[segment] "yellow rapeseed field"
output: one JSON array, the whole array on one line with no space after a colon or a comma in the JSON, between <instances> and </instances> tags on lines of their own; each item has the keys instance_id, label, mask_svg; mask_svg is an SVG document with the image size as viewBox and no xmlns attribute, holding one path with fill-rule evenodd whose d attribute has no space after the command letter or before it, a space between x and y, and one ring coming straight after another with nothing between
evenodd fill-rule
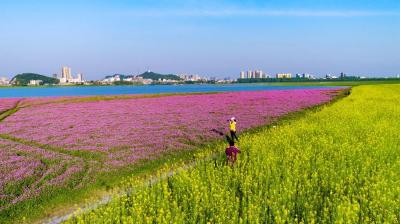
<instances>
[{"instance_id":1,"label":"yellow rapeseed field","mask_svg":"<svg viewBox=\"0 0 400 224\"><path fill-rule=\"evenodd\" d=\"M66 223L295 223L384 223L400 223L400 85L373 85L354 87L351 95L317 112L310 112L298 119L289 121L274 128L267 128L255 133L242 135L239 147L242 151L234 167L226 166L223 155L213 160L206 160L187 170L182 171L151 185L144 185L134 180L127 180L126 186L136 186L131 193L115 199L110 203L91 212L77 215Z\"/></svg>"}]
</instances>

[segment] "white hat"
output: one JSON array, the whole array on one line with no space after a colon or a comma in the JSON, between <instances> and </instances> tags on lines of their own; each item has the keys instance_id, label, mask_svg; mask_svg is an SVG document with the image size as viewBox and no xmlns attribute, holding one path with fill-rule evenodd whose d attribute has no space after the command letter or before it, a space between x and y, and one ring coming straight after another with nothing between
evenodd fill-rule
<instances>
[{"instance_id":1,"label":"white hat","mask_svg":"<svg viewBox=\"0 0 400 224\"><path fill-rule=\"evenodd\" d=\"M232 117L231 119L232 121L235 120L235 117Z\"/></svg>"}]
</instances>

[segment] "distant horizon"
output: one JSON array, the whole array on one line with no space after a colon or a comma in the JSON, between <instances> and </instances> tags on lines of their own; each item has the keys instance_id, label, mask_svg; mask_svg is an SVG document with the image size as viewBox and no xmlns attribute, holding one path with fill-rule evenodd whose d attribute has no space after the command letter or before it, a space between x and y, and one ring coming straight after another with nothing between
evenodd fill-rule
<instances>
[{"instance_id":1,"label":"distant horizon","mask_svg":"<svg viewBox=\"0 0 400 224\"><path fill-rule=\"evenodd\" d=\"M181 74L171 72L167 72L167 73L150 70L146 70L138 74L134 74L120 73L106 74L102 76L101 77L100 75L98 79L88 79L86 80L92 81L104 79L107 76L119 75L136 76L150 71L156 73L166 75L172 74L173 75L180 75L184 74L191 75L199 75L203 78L217 78L221 79L225 78L238 79L239 77L240 72L235 76L226 76L222 77L214 76L202 76L201 74L189 73L179 73ZM357 76L369 78L398 78L399 75L400 77L400 73L396 74L387 75L387 74L376 75L370 74L351 74L344 72L343 73L349 76ZM340 74L341 73L337 74L328 73L319 75L320 74L313 74L305 72L284 72L270 73L266 72L267 75L269 75L273 78L276 74L281 73L289 73L293 75L294 76L297 74L308 74L316 76L318 78L323 78L327 75L339 76ZM56 73L50 74L43 74L35 72L29 71L31 72L24 72L10 76L4 76L0 75L0 78L4 77L9 79L10 80L17 75L30 73L52 77ZM61 73L57 73L57 77L57 78L61 78ZM76 73L72 72L72 76L78 76L76 75L80 73ZM85 79L85 74L81 73L83 76ZM257 69L253 69L252 71L259 70ZM265 72L264 70L260 69L264 72Z\"/></svg>"},{"instance_id":2,"label":"distant horizon","mask_svg":"<svg viewBox=\"0 0 400 224\"><path fill-rule=\"evenodd\" d=\"M161 72L150 70L146 70L135 74L129 73L118 73L118 72L110 74L105 74L102 76L98 75L99 79L87 79L90 80L99 80L103 79L107 76L120 75L135 76L140 75L147 72L152 72L165 75L171 74L176 75L180 75L184 74L191 75L198 75L204 78L217 78L221 79L226 78L238 79L241 71L239 71L237 75L229 76L217 76L215 75L205 76L201 74L189 73L181 73L165 72ZM341 74L331 73L319 74L315 74L304 72L288 72L286 71L273 73L269 73L261 69L254 69L251 71L259 70L263 71L268 75L272 77L279 73L289 73L294 76L297 74L308 74L316 76L318 78L323 78L327 75L339 76ZM371 78L385 78L397 77L400 75L400 71L398 74L381 74L377 75L371 74L352 74L344 72L343 73L349 76L357 76ZM24 72L16 74L9 76L0 74L0 78L4 77L10 80L17 75L30 73L42 75L50 77L53 77L54 74L57 74L57 78L61 78L61 73L44 74L36 72L28 71L30 72ZM72 76L77 76L77 74L82 74L85 79L85 73L74 73L72 70ZM249 70L244 70L242 71L246 72Z\"/></svg>"},{"instance_id":3,"label":"distant horizon","mask_svg":"<svg viewBox=\"0 0 400 224\"><path fill-rule=\"evenodd\" d=\"M116 73L127 74L137 74L148 69L164 74L197 74L204 77L237 78L241 71L260 69L271 75L278 73L308 73L321 77L327 74L337 75L341 73L371 77L397 76L400 72L400 12L400 1L392 0L379 1L369 0L357 0L351 1L339 0L267 1L255 0L241 1L237 0L205 1L163 0L113 1L99 0L95 3L77 0L63 1L39 0L34 2L26 0L3 0L0 4L0 31L2 35L0 61L0 77L6 77L10 79L17 74L31 72L50 76L55 73L59 74L63 65L71 67L74 75L81 73L89 80L97 80Z\"/></svg>"}]
</instances>

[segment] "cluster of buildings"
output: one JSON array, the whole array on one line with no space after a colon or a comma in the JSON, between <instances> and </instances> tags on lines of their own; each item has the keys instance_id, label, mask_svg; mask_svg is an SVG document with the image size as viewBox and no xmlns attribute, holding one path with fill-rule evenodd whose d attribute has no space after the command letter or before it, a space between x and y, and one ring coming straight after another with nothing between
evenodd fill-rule
<instances>
[{"instance_id":1,"label":"cluster of buildings","mask_svg":"<svg viewBox=\"0 0 400 224\"><path fill-rule=\"evenodd\" d=\"M278 73L273 77L265 73L261 70L256 70L254 71L250 70L246 72L245 71L241 71L240 74L240 79L267 79L271 78L282 79L290 79L296 77L294 78L309 79L315 79L317 78L313 75L305 73L301 74L299 73L294 76L290 73Z\"/></svg>"},{"instance_id":2,"label":"cluster of buildings","mask_svg":"<svg viewBox=\"0 0 400 224\"><path fill-rule=\"evenodd\" d=\"M311 74L305 73L302 74L298 73L297 75L296 73L296 78L307 79L317 79L317 78L316 76Z\"/></svg>"},{"instance_id":3,"label":"cluster of buildings","mask_svg":"<svg viewBox=\"0 0 400 224\"><path fill-rule=\"evenodd\" d=\"M154 83L152 79L144 79L143 77L131 75L127 76L118 74L114 74L116 75L106 77L106 78L100 81L100 83L107 85L113 84L115 82L129 82L141 84L146 85Z\"/></svg>"},{"instance_id":4,"label":"cluster of buildings","mask_svg":"<svg viewBox=\"0 0 400 224\"><path fill-rule=\"evenodd\" d=\"M36 86L40 85L44 82L42 80L30 80L29 84L27 85Z\"/></svg>"},{"instance_id":5,"label":"cluster of buildings","mask_svg":"<svg viewBox=\"0 0 400 224\"><path fill-rule=\"evenodd\" d=\"M226 84L230 83L234 83L236 80L229 77L222 78L218 78L213 76L208 78L207 77L203 77L199 75L195 75L181 74L182 75L177 75L185 82L196 82L209 83L207 82L213 83Z\"/></svg>"},{"instance_id":6,"label":"cluster of buildings","mask_svg":"<svg viewBox=\"0 0 400 224\"><path fill-rule=\"evenodd\" d=\"M254 71L250 70L246 72L244 71L240 72L240 77L241 79L245 79L248 78L246 79L259 78L269 78L269 75L265 73L261 70L256 70Z\"/></svg>"},{"instance_id":7,"label":"cluster of buildings","mask_svg":"<svg viewBox=\"0 0 400 224\"><path fill-rule=\"evenodd\" d=\"M208 81L208 79L204 78L199 75L193 74L181 74L177 76L182 80L177 80L160 78L157 80L148 79L144 78L139 75L130 75L114 74L116 75L108 76L100 81L101 84L109 85L114 83L117 82L129 82L146 85L150 84L159 83L169 84L170 83L175 84L173 83L189 82L193 82ZM148 69L147 73L151 73L150 69L149 71Z\"/></svg>"},{"instance_id":8,"label":"cluster of buildings","mask_svg":"<svg viewBox=\"0 0 400 224\"><path fill-rule=\"evenodd\" d=\"M160 79L156 80L157 83L166 84L176 84L182 82L178 80L167 79L159 78Z\"/></svg>"},{"instance_id":9,"label":"cluster of buildings","mask_svg":"<svg viewBox=\"0 0 400 224\"><path fill-rule=\"evenodd\" d=\"M208 81L208 79L204 78L203 79L200 75L194 74L179 74L181 75L177 75L184 81L190 81L195 82L204 81Z\"/></svg>"},{"instance_id":10,"label":"cluster of buildings","mask_svg":"<svg viewBox=\"0 0 400 224\"><path fill-rule=\"evenodd\" d=\"M83 75L80 73L77 74L76 78L72 76L71 68L65 66L63 67L62 68L61 77L59 78L60 82L60 84L81 84L85 83L84 78L83 80ZM58 75L54 73L53 78L58 78Z\"/></svg>"},{"instance_id":11,"label":"cluster of buildings","mask_svg":"<svg viewBox=\"0 0 400 224\"><path fill-rule=\"evenodd\" d=\"M10 85L10 80L9 82L8 78L4 77L0 77L0 86L3 86Z\"/></svg>"}]
</instances>

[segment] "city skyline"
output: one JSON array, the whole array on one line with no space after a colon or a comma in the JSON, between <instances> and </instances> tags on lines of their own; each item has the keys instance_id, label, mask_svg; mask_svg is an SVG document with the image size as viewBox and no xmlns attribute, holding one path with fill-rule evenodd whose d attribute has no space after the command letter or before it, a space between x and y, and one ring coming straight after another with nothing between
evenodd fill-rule
<instances>
[{"instance_id":1,"label":"city skyline","mask_svg":"<svg viewBox=\"0 0 400 224\"><path fill-rule=\"evenodd\" d=\"M49 75L59 72L60 65L67 65L85 74L88 79L100 79L105 75L117 73L134 74L150 69L162 73L187 73L200 74L204 76L237 77L239 72L255 68L259 68L269 74L284 72L317 74L318 75L347 73L352 74L382 76L394 76L400 73L400 47L398 43L400 39L400 9L400 2L387 0L378 2L369 0L343 1L287 1L283 3L279 1L164 1L96 1L96 4L82 1L57 1L39 0L34 3L25 0L15 1L4 0L0 4L0 30L2 34L0 61L0 75L9 77L24 72L32 72Z\"/></svg>"}]
</instances>

